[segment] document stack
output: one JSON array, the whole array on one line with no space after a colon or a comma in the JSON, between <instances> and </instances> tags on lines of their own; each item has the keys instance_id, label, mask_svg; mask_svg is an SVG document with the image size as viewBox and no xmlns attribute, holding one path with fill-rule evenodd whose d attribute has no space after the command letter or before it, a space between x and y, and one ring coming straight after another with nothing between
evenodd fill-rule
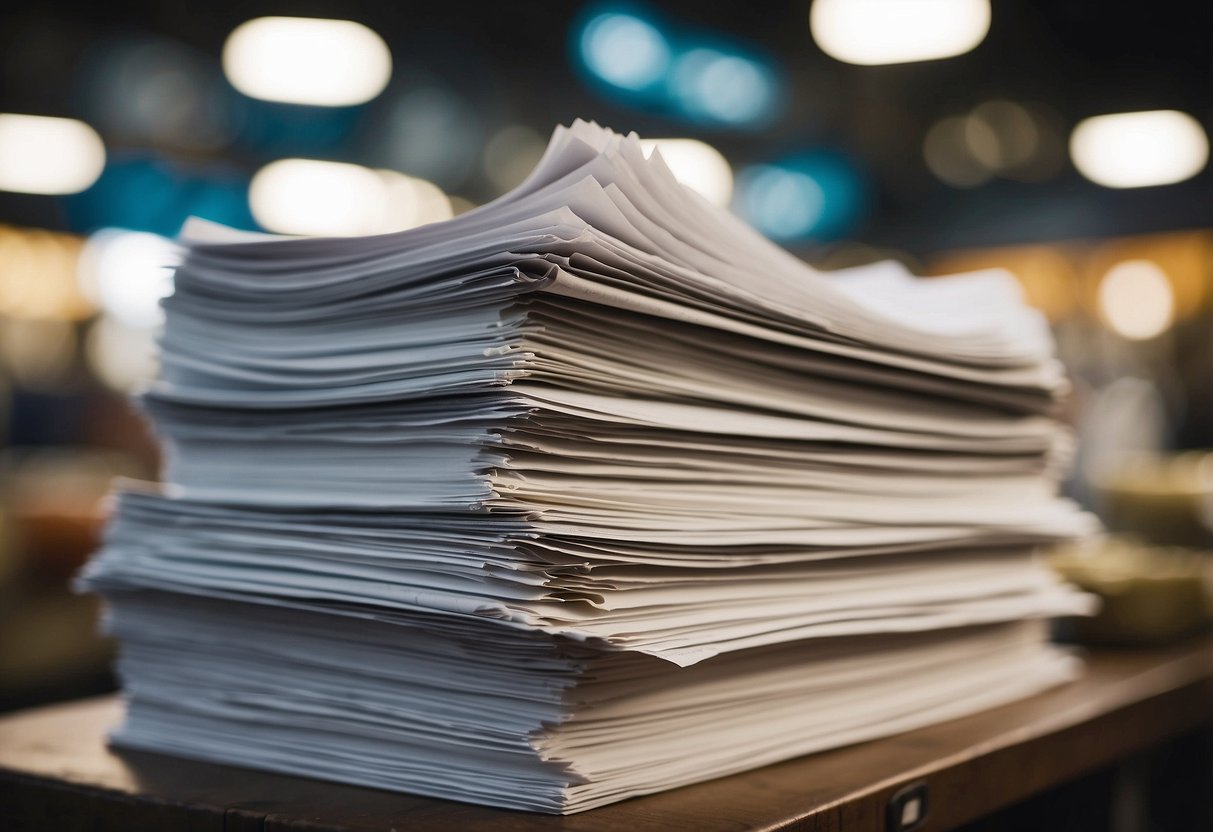
<instances>
[{"instance_id":1,"label":"document stack","mask_svg":"<svg viewBox=\"0 0 1213 832\"><path fill-rule=\"evenodd\" d=\"M557 131L533 175L505 197L451 220L396 234L354 239L262 239L195 224L166 314L160 377L142 399L166 447L163 485L128 485L118 499L105 546L83 573L81 584L106 596L130 710L112 740L124 747L516 809L565 814L947 719L1030 695L1075 676L1076 660L1047 642L1047 618L1087 612L1090 599L1056 580L1034 555L1039 548L1088 533L1093 521L1055 493L1070 443L1054 412L1066 385L1046 327L1003 272L920 280L889 264L820 274L678 183L656 151L646 156L639 139L580 122Z\"/></svg>"}]
</instances>

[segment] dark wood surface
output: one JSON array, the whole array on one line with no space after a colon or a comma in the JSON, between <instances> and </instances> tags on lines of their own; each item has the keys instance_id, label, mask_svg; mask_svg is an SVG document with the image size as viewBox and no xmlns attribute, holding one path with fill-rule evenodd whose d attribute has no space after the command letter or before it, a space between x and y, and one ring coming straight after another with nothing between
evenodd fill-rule
<instances>
[{"instance_id":1,"label":"dark wood surface","mask_svg":"<svg viewBox=\"0 0 1213 832\"><path fill-rule=\"evenodd\" d=\"M1168 649L1092 652L1084 679L1037 697L936 726L562 818L498 810L133 752L115 752L104 745L103 732L121 718L120 700L110 697L27 711L0 720L0 828L74 830L341 830L374 831L484 830L488 832L572 832L702 830L884 830L887 800L907 783L925 782L930 796L926 830L949 829L1121 759L1213 719L1213 636Z\"/></svg>"}]
</instances>

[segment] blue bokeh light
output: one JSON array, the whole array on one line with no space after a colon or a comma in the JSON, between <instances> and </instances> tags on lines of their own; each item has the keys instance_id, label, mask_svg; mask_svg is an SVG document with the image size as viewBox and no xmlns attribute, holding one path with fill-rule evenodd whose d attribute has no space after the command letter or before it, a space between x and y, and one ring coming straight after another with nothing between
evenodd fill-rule
<instances>
[{"instance_id":1,"label":"blue bokeh light","mask_svg":"<svg viewBox=\"0 0 1213 832\"><path fill-rule=\"evenodd\" d=\"M670 115L702 126L753 129L768 124L782 110L784 84L772 61L728 38L670 24L640 6L613 4L591 7L571 28L573 60L585 81L604 96L626 104Z\"/></svg>"},{"instance_id":2,"label":"blue bokeh light","mask_svg":"<svg viewBox=\"0 0 1213 832\"><path fill-rule=\"evenodd\" d=\"M366 105L346 107L323 107L262 101L233 92L234 121L237 126L237 141L240 146L268 156L318 156L332 153L340 149L355 129L366 109Z\"/></svg>"},{"instance_id":3,"label":"blue bokeh light","mask_svg":"<svg viewBox=\"0 0 1213 832\"><path fill-rule=\"evenodd\" d=\"M581 57L587 69L606 83L623 90L640 91L660 83L668 71L671 61L671 49L664 35L655 25L634 14L617 11L601 13L591 18L582 30L579 43Z\"/></svg>"},{"instance_id":4,"label":"blue bokeh light","mask_svg":"<svg viewBox=\"0 0 1213 832\"><path fill-rule=\"evenodd\" d=\"M761 165L750 169L741 183L741 210L756 227L776 239L797 239L809 236L819 223L825 209L825 193L814 178L803 172L771 165Z\"/></svg>"},{"instance_id":5,"label":"blue bokeh light","mask_svg":"<svg viewBox=\"0 0 1213 832\"><path fill-rule=\"evenodd\" d=\"M833 240L853 232L862 217L866 202L863 182L853 164L844 157L825 150L788 158L774 163L752 166L738 174L735 209L757 228L774 239L784 241Z\"/></svg>"},{"instance_id":6,"label":"blue bokeh light","mask_svg":"<svg viewBox=\"0 0 1213 832\"><path fill-rule=\"evenodd\" d=\"M751 58L713 48L696 47L679 56L669 79L671 96L686 115L696 120L734 125L756 124L767 120L774 114L778 97L776 79L769 67Z\"/></svg>"},{"instance_id":7,"label":"blue bokeh light","mask_svg":"<svg viewBox=\"0 0 1213 832\"><path fill-rule=\"evenodd\" d=\"M62 198L65 212L73 230L87 233L104 227L117 227L150 232L167 237L174 237L188 217L197 216L231 226L250 230L258 228L249 209L247 195L248 177L225 166L189 170L155 154L119 154L111 158L99 179L86 191Z\"/></svg>"}]
</instances>

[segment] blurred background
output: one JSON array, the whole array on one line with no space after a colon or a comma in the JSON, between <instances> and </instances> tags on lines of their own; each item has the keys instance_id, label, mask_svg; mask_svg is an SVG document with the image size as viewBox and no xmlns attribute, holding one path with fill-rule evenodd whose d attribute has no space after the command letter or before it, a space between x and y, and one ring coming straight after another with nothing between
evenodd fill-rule
<instances>
[{"instance_id":1,"label":"blurred background","mask_svg":"<svg viewBox=\"0 0 1213 832\"><path fill-rule=\"evenodd\" d=\"M95 604L68 591L69 578L96 543L113 477L156 477L156 447L127 397L153 373L159 299L172 291L173 239L188 216L275 233L341 235L399 230L459 214L517 185L540 156L553 126L581 116L654 140L679 178L824 270L895 258L923 276L990 267L1008 268L1052 323L1075 384L1068 415L1082 440L1068 490L1126 536L1104 553L1123 573L1155 583L1166 608L1207 563L1213 466L1213 208L1209 167L1213 15L1210 3L1079 0L781 0L765 3L391 3L117 2L78 5L45 0L0 12L0 710L108 689L108 644L94 636ZM1153 620L1143 639L1191 629L1193 620ZM1112 567L1067 566L1096 589Z\"/></svg>"}]
</instances>

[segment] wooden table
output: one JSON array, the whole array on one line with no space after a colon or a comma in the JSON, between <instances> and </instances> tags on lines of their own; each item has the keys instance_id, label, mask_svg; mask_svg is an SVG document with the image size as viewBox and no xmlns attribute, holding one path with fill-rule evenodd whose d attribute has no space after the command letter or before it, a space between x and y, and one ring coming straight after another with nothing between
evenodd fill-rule
<instances>
[{"instance_id":1,"label":"wooden table","mask_svg":"<svg viewBox=\"0 0 1213 832\"><path fill-rule=\"evenodd\" d=\"M1093 652L1083 680L1025 701L914 732L783 763L743 774L562 818L498 810L189 761L147 753L110 751L103 743L103 732L120 719L120 700L109 697L28 711L0 720L0 828L7 830L289 830L445 830L567 832L706 830L885 830L889 798L908 784L924 783L929 798L925 830L950 829L1213 721L1213 636L1163 650Z\"/></svg>"}]
</instances>

